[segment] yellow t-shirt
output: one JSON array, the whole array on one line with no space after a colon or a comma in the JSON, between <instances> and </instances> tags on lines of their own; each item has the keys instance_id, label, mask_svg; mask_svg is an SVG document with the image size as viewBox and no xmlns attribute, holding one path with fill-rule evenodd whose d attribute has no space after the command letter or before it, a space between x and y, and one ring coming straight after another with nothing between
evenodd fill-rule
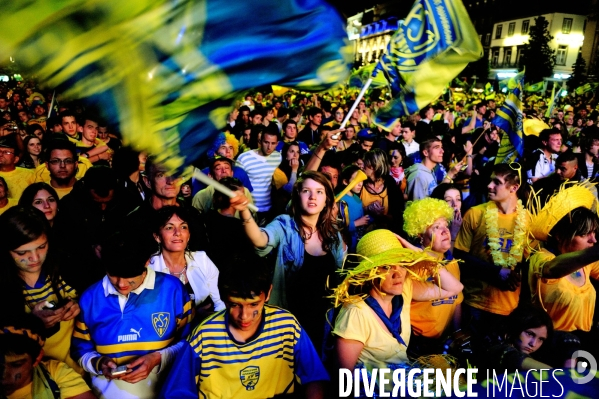
<instances>
[{"instance_id":1,"label":"yellow t-shirt","mask_svg":"<svg viewBox=\"0 0 599 399\"><path fill-rule=\"evenodd\" d=\"M383 215L387 215L389 210L389 201L388 197L387 186L380 194L372 194L364 187L360 194L360 198L362 202L363 207L365 208L372 203L378 200L384 208Z\"/></svg>"},{"instance_id":2,"label":"yellow t-shirt","mask_svg":"<svg viewBox=\"0 0 599 399\"><path fill-rule=\"evenodd\" d=\"M6 206L1 208L0 209L0 215L10 208L17 205L18 204L18 200L12 198L8 198L8 202Z\"/></svg>"},{"instance_id":3,"label":"yellow t-shirt","mask_svg":"<svg viewBox=\"0 0 599 399\"><path fill-rule=\"evenodd\" d=\"M376 368L385 368L389 364L400 364L409 361L406 353L407 347L399 343L387 329L380 324L378 317L374 312L363 300L357 303L344 305L337 316L333 333L338 336L346 339L358 341L365 344L357 360L369 370ZM410 305L412 298L413 286L411 278L406 278L403 289L404 304L401 314L401 337L408 346L411 334L410 321Z\"/></svg>"},{"instance_id":4,"label":"yellow t-shirt","mask_svg":"<svg viewBox=\"0 0 599 399\"><path fill-rule=\"evenodd\" d=\"M518 306L520 291L520 286L514 291L503 291L487 282L470 278L462 279L464 290L464 303L475 308L499 315L508 315ZM465 251L478 258L489 263L493 262L488 243L485 216L489 203L485 203L471 208L464 217L462 225L455 242L455 248ZM506 259L511 248L517 213L507 214L498 213L498 222L499 238L502 256Z\"/></svg>"},{"instance_id":5,"label":"yellow t-shirt","mask_svg":"<svg viewBox=\"0 0 599 399\"><path fill-rule=\"evenodd\" d=\"M412 301L411 308L411 324L415 335L433 338L437 338L441 337L452 321L456 307L462 302L464 297L461 292L457 295L447 298L424 302L416 301ZM459 280L460 278L460 272L457 260L455 260L446 265L448 272Z\"/></svg>"},{"instance_id":6,"label":"yellow t-shirt","mask_svg":"<svg viewBox=\"0 0 599 399\"><path fill-rule=\"evenodd\" d=\"M75 362L71 359L70 354L71 337L74 329L74 319L60 322L60 329L46 340L44 347L45 357L61 361L65 363L76 371L82 373L82 368ZM52 288L50 278L47 277L42 288L35 288L27 287L22 290L26 300L25 311L30 314L33 308L40 302L45 301L59 301ZM74 299L78 297L76 291L62 280L60 280L59 287L61 296L64 298L68 297Z\"/></svg>"},{"instance_id":7,"label":"yellow t-shirt","mask_svg":"<svg viewBox=\"0 0 599 399\"><path fill-rule=\"evenodd\" d=\"M61 398L68 398L80 395L86 392L90 391L90 389L81 376L66 364L55 360L49 360L47 361L43 361L42 364L59 387ZM32 392L33 382L19 389L10 395L7 395L8 399L35 399Z\"/></svg>"},{"instance_id":8,"label":"yellow t-shirt","mask_svg":"<svg viewBox=\"0 0 599 399\"><path fill-rule=\"evenodd\" d=\"M46 163L42 163L35 169L34 174L34 182L41 182L50 183L50 173L47 167ZM88 169L92 167L92 163L88 159L84 157L78 157L78 169L76 175L76 179L79 180L84 176Z\"/></svg>"},{"instance_id":9,"label":"yellow t-shirt","mask_svg":"<svg viewBox=\"0 0 599 399\"><path fill-rule=\"evenodd\" d=\"M546 250L542 249L530 258L529 276L528 276L533 303L542 305L552 318L555 330L568 331L580 330L589 332L592 326L595 304L596 292L588 277L599 278L599 261L590 264L581 269L585 278L584 286L579 287L566 277L555 279L542 278L542 271L545 264L557 256Z\"/></svg>"},{"instance_id":10,"label":"yellow t-shirt","mask_svg":"<svg viewBox=\"0 0 599 399\"><path fill-rule=\"evenodd\" d=\"M28 186L34 182L34 175L33 170L19 167L15 167L14 171L6 172L0 172L0 176L4 178L8 186L8 197L14 199L18 201L20 198L23 192Z\"/></svg>"}]
</instances>

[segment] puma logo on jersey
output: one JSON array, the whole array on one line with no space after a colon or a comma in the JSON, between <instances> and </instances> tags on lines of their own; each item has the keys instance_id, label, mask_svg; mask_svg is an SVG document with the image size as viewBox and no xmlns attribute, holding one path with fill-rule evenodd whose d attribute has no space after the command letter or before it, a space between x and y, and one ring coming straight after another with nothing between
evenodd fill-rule
<instances>
[{"instance_id":1,"label":"puma logo on jersey","mask_svg":"<svg viewBox=\"0 0 599 399\"><path fill-rule=\"evenodd\" d=\"M118 335L118 342L124 342L137 341L137 339L142 337L140 335L142 328L138 329L140 330L138 331L133 328L129 330L135 334L130 334Z\"/></svg>"}]
</instances>

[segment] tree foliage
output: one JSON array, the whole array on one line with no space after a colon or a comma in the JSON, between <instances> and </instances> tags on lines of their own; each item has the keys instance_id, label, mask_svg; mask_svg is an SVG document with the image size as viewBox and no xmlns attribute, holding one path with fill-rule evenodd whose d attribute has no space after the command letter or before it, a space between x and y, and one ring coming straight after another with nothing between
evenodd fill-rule
<instances>
[{"instance_id":1,"label":"tree foliage","mask_svg":"<svg viewBox=\"0 0 599 399\"><path fill-rule=\"evenodd\" d=\"M549 33L548 27L549 23L542 15L535 19L535 24L530 27L528 43L523 46L523 54L521 58L519 67L526 69L526 81L534 83L540 81L544 78L552 75L555 62L555 51L550 48L549 44L553 37Z\"/></svg>"},{"instance_id":2,"label":"tree foliage","mask_svg":"<svg viewBox=\"0 0 599 399\"><path fill-rule=\"evenodd\" d=\"M576 62L572 66L573 71L570 79L568 82L568 87L572 90L581 85L585 83L586 79L586 62L580 52L577 57Z\"/></svg>"}]
</instances>

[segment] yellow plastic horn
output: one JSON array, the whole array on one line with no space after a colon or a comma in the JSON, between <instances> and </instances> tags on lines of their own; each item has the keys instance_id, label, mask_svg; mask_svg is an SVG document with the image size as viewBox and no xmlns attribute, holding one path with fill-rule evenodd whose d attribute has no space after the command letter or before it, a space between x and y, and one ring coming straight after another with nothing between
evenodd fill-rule
<instances>
[{"instance_id":1,"label":"yellow plastic horn","mask_svg":"<svg viewBox=\"0 0 599 399\"><path fill-rule=\"evenodd\" d=\"M350 182L349 183L346 188L335 197L335 202L339 202L340 199L359 183L366 180L367 176L362 170L358 170L357 173L356 177Z\"/></svg>"}]
</instances>

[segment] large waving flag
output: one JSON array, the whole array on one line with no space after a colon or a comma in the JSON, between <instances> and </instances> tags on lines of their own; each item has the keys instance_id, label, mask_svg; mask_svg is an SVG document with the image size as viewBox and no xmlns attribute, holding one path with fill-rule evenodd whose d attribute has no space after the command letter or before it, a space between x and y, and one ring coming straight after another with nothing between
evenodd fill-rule
<instances>
[{"instance_id":1,"label":"large waving flag","mask_svg":"<svg viewBox=\"0 0 599 399\"><path fill-rule=\"evenodd\" d=\"M413 114L438 97L449 83L465 68L468 63L480 59L483 53L482 47L476 31L461 0L417 0L411 10L389 42L387 50L375 68L374 75L383 74L389 83L393 100L375 115L375 123L388 129L398 117Z\"/></svg>"},{"instance_id":2,"label":"large waving flag","mask_svg":"<svg viewBox=\"0 0 599 399\"><path fill-rule=\"evenodd\" d=\"M206 151L216 133L224 126L234 100L247 89L272 84L295 87L301 90L322 91L345 80L349 74L352 55L342 18L329 4L321 0L265 0L224 2L216 0L155 0L133 1L109 0L31 0L5 2L0 18L4 32L0 49L0 60L12 56L23 69L34 73L42 81L55 88L67 98L85 98L88 106L96 106L110 120L117 121L126 141L161 157L173 169L188 165Z\"/></svg>"},{"instance_id":3,"label":"large waving flag","mask_svg":"<svg viewBox=\"0 0 599 399\"><path fill-rule=\"evenodd\" d=\"M524 149L523 136L522 94L523 86L524 72L520 72L515 77L511 78L508 84L509 91L504 103L496 113L496 115L492 122L505 132L501 140L500 146L494 164L516 162L523 154Z\"/></svg>"}]
</instances>

